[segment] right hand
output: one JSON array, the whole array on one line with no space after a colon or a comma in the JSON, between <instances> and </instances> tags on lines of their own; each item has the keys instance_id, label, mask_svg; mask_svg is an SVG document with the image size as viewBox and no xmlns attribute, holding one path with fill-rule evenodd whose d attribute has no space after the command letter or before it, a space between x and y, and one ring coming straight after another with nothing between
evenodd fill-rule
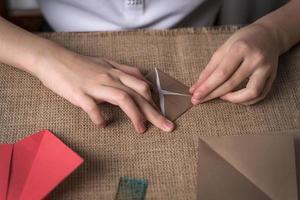
<instances>
[{"instance_id":1,"label":"right hand","mask_svg":"<svg viewBox=\"0 0 300 200\"><path fill-rule=\"evenodd\" d=\"M164 131L169 132L174 129L174 124L163 116L154 108L150 88L140 71L136 68L123 65L105 59L95 58L80 55L57 46L53 51L50 50L42 56L42 59L37 59L35 69L32 73L40 79L43 84L54 92L63 97L75 105L82 108L89 116L94 123L103 127L107 124L97 104L107 102L120 107L131 120L136 131L142 133L146 131L145 121L149 121L154 125Z\"/></svg>"}]
</instances>

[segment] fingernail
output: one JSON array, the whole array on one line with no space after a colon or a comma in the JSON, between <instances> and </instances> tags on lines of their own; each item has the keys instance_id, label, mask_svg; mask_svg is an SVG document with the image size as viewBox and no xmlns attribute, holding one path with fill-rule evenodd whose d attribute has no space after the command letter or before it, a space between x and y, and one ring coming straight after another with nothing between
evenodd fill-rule
<instances>
[{"instance_id":1,"label":"fingernail","mask_svg":"<svg viewBox=\"0 0 300 200\"><path fill-rule=\"evenodd\" d=\"M192 86L189 88L189 92L192 93L193 93L195 86Z\"/></svg>"},{"instance_id":2,"label":"fingernail","mask_svg":"<svg viewBox=\"0 0 300 200\"><path fill-rule=\"evenodd\" d=\"M103 128L107 125L106 122L107 121L102 121L97 124L97 125L102 128Z\"/></svg>"},{"instance_id":3,"label":"fingernail","mask_svg":"<svg viewBox=\"0 0 300 200\"><path fill-rule=\"evenodd\" d=\"M218 97L222 100L226 100L226 97L224 96Z\"/></svg>"},{"instance_id":4,"label":"fingernail","mask_svg":"<svg viewBox=\"0 0 300 200\"><path fill-rule=\"evenodd\" d=\"M198 99L201 99L202 95L201 92L198 92L194 94L194 97Z\"/></svg>"},{"instance_id":5,"label":"fingernail","mask_svg":"<svg viewBox=\"0 0 300 200\"><path fill-rule=\"evenodd\" d=\"M143 125L139 125L137 128L138 133L144 133L146 130L145 126Z\"/></svg>"},{"instance_id":6,"label":"fingernail","mask_svg":"<svg viewBox=\"0 0 300 200\"><path fill-rule=\"evenodd\" d=\"M165 120L165 121L163 125L163 130L169 132L173 130L174 126L173 122L169 121L170 120Z\"/></svg>"},{"instance_id":7,"label":"fingernail","mask_svg":"<svg viewBox=\"0 0 300 200\"><path fill-rule=\"evenodd\" d=\"M200 103L200 100L195 98L192 98L192 102L195 106L196 105Z\"/></svg>"}]
</instances>

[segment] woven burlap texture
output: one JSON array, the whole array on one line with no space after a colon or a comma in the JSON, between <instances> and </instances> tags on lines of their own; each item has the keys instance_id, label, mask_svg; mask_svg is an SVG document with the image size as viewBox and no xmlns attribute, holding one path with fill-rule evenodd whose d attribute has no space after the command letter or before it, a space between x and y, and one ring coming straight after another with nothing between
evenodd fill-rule
<instances>
[{"instance_id":1,"label":"woven burlap texture","mask_svg":"<svg viewBox=\"0 0 300 200\"><path fill-rule=\"evenodd\" d=\"M108 105L101 106L107 118L112 119L111 125L103 129L93 125L85 113L80 109L72 105L46 88L35 78L25 73L5 65L0 65L0 142L5 143L13 142L42 129L49 129L85 159L84 164L61 184L52 194L52 199L114 199L120 176L128 176L147 179L149 184L145 199L195 199L197 151L197 137L204 135L212 135L263 134L269 132L300 128L300 48L295 48L280 58L278 76L271 92L264 101L254 106L240 106L216 100L192 108L176 121L177 129L171 133L164 133L151 125L144 135L136 134L130 122L118 108ZM85 55L104 57L123 63L141 68L145 74L156 67L167 73L189 86L196 80L200 72L208 62L213 53L237 28L186 29L155 31L138 31L103 33L62 33L42 34L42 36L58 42L68 48Z\"/></svg>"}]
</instances>

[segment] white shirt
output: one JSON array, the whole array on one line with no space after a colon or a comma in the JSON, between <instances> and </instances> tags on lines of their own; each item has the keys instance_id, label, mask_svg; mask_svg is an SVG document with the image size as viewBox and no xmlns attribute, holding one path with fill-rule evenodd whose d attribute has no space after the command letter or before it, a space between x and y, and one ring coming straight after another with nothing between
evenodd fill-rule
<instances>
[{"instance_id":1,"label":"white shirt","mask_svg":"<svg viewBox=\"0 0 300 200\"><path fill-rule=\"evenodd\" d=\"M218 0L39 0L39 4L42 11L49 24L57 31L108 31L129 29L144 28L162 29L173 27L191 15L193 19L188 19L188 25L195 25L199 26L212 25L215 20L220 4Z\"/></svg>"}]
</instances>

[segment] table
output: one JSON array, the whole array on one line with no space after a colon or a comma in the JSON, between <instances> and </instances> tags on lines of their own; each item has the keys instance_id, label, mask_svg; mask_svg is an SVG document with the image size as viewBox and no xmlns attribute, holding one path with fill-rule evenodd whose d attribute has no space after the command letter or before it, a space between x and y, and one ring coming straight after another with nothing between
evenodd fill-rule
<instances>
[{"instance_id":1,"label":"table","mask_svg":"<svg viewBox=\"0 0 300 200\"><path fill-rule=\"evenodd\" d=\"M216 100L192 108L176 121L177 129L171 133L163 133L153 126L143 135L136 134L128 119L118 108L108 105L104 109L105 116L113 121L104 129L94 126L85 113L62 98L48 90L35 78L25 73L6 65L0 64L0 142L4 143L13 142L42 129L48 129L52 131L62 140L85 159L84 164L61 184L52 194L52 199L113 199L116 193L119 179L123 175L147 179L149 183L146 199L195 199L197 148L197 143L199 136L208 135L219 136L253 134L265 134L272 132L278 135L280 130L300 129L300 48L296 47L281 57L277 77L272 90L265 100L255 106L240 106ZM105 57L125 64L140 67L145 74L156 67L175 77L187 85L191 85L197 78L200 72L205 66L213 53L237 28L232 27L181 29L154 31L145 30L124 32L80 33L45 33L40 35L60 43L64 46L85 55Z\"/></svg>"}]
</instances>

